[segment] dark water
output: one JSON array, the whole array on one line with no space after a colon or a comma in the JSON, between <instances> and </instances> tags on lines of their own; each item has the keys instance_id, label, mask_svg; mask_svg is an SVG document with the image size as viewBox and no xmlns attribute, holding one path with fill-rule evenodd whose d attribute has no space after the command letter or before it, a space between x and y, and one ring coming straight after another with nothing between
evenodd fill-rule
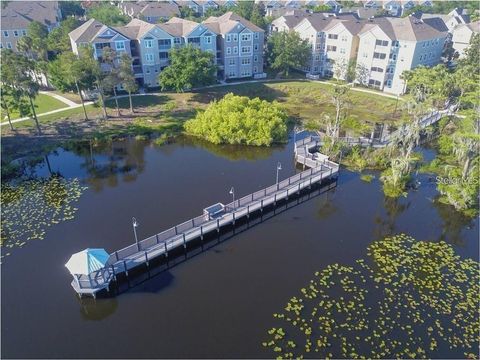
<instances>
[{"instance_id":1,"label":"dark water","mask_svg":"<svg viewBox=\"0 0 480 360\"><path fill-rule=\"evenodd\" d=\"M70 285L71 278L64 265L71 254L87 247L105 247L109 252L134 242L130 220L134 215L140 223L139 236L145 237L200 214L202 209L211 204L230 201L229 189L234 186L239 197L274 183L276 163L282 161L281 179L295 173L292 144L271 149L251 149L207 146L183 139L174 144L156 147L146 142L132 140L92 147L82 146L67 151L60 149L48 157L52 171L67 177L79 177L89 188L80 199L75 219L50 228L44 240L31 242L11 255L2 266L2 357L109 357L113 358L154 357L272 357L261 345L266 331L273 323L272 313L280 311L290 297L312 278L314 272L332 263L350 264L365 255L368 244L389 234L406 233L420 240L446 241L452 244L460 255L478 260L478 220L468 221L447 207L432 202L436 195L435 187L426 176L419 176L420 188L401 200L385 200L378 179L369 184L360 180L358 175L342 169L337 189L310 200L238 235L113 299L79 300ZM48 167L42 164L35 172L40 176L48 176Z\"/></svg>"}]
</instances>

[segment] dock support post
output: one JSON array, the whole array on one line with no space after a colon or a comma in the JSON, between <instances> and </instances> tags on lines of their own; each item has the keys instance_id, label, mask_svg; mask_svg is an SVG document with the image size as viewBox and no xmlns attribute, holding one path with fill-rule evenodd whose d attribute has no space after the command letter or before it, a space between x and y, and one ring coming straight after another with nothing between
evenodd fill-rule
<instances>
[{"instance_id":1,"label":"dock support post","mask_svg":"<svg viewBox=\"0 0 480 360\"><path fill-rule=\"evenodd\" d=\"M75 280L80 290L82 288L81 283L79 279L79 275L75 274L74 277Z\"/></svg>"},{"instance_id":2,"label":"dock support post","mask_svg":"<svg viewBox=\"0 0 480 360\"><path fill-rule=\"evenodd\" d=\"M159 244L159 237L157 233L156 236L156 244Z\"/></svg>"},{"instance_id":3,"label":"dock support post","mask_svg":"<svg viewBox=\"0 0 480 360\"><path fill-rule=\"evenodd\" d=\"M168 251L167 245L167 241L164 241L164 252L167 262L167 267L169 267Z\"/></svg>"},{"instance_id":4,"label":"dock support post","mask_svg":"<svg viewBox=\"0 0 480 360\"><path fill-rule=\"evenodd\" d=\"M247 208L247 218L251 217L250 216L250 205L248 205Z\"/></svg>"},{"instance_id":5,"label":"dock support post","mask_svg":"<svg viewBox=\"0 0 480 360\"><path fill-rule=\"evenodd\" d=\"M175 235L178 235L177 226L174 227L175 231Z\"/></svg>"},{"instance_id":6,"label":"dock support post","mask_svg":"<svg viewBox=\"0 0 480 360\"><path fill-rule=\"evenodd\" d=\"M145 259L147 267L149 266L148 255L147 251L145 251L144 256L145 254Z\"/></svg>"},{"instance_id":7,"label":"dock support post","mask_svg":"<svg viewBox=\"0 0 480 360\"><path fill-rule=\"evenodd\" d=\"M200 238L201 240L201 244L202 250L203 252L204 248L203 236L204 238L203 233L203 226L201 226L200 229L201 236Z\"/></svg>"},{"instance_id":8,"label":"dock support post","mask_svg":"<svg viewBox=\"0 0 480 360\"><path fill-rule=\"evenodd\" d=\"M119 259L118 257L118 253L116 250L115 253L116 261L120 260Z\"/></svg>"},{"instance_id":9,"label":"dock support post","mask_svg":"<svg viewBox=\"0 0 480 360\"><path fill-rule=\"evenodd\" d=\"M123 260L123 263L126 275L128 278L128 271L127 267L126 262L127 261Z\"/></svg>"},{"instance_id":10,"label":"dock support post","mask_svg":"<svg viewBox=\"0 0 480 360\"><path fill-rule=\"evenodd\" d=\"M274 197L274 206L276 206L277 194L275 194Z\"/></svg>"},{"instance_id":11,"label":"dock support post","mask_svg":"<svg viewBox=\"0 0 480 360\"><path fill-rule=\"evenodd\" d=\"M220 228L219 219L216 220L216 225L217 233L221 232L220 231Z\"/></svg>"},{"instance_id":12,"label":"dock support post","mask_svg":"<svg viewBox=\"0 0 480 360\"><path fill-rule=\"evenodd\" d=\"M185 258L187 257L186 244L186 240L185 233L182 234L183 238L183 242L184 250Z\"/></svg>"},{"instance_id":13,"label":"dock support post","mask_svg":"<svg viewBox=\"0 0 480 360\"><path fill-rule=\"evenodd\" d=\"M236 218L235 216L235 212L233 212L233 226L235 226L235 222Z\"/></svg>"},{"instance_id":14,"label":"dock support post","mask_svg":"<svg viewBox=\"0 0 480 360\"><path fill-rule=\"evenodd\" d=\"M116 278L115 269L113 265L111 265L111 269L113 274L113 278L115 282L116 280Z\"/></svg>"}]
</instances>

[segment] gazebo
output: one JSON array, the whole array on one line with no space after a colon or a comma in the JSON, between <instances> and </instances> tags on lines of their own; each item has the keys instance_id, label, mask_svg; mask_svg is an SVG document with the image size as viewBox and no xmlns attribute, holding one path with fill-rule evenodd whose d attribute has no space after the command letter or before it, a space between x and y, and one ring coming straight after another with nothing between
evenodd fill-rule
<instances>
[{"instance_id":1,"label":"gazebo","mask_svg":"<svg viewBox=\"0 0 480 360\"><path fill-rule=\"evenodd\" d=\"M108 287L112 276L110 269L106 265L110 256L104 249L96 249L88 248L72 255L65 265L73 277L72 286L79 294L90 294L95 296L96 292Z\"/></svg>"}]
</instances>

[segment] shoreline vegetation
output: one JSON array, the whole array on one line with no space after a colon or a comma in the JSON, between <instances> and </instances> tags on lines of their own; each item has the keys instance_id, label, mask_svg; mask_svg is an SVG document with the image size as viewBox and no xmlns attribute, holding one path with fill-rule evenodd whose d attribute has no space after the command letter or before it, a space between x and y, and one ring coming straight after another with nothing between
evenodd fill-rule
<instances>
[{"instance_id":1,"label":"shoreline vegetation","mask_svg":"<svg viewBox=\"0 0 480 360\"><path fill-rule=\"evenodd\" d=\"M384 184L385 195L394 197L405 196L412 178L410 174L415 170L428 168L428 164L420 164L421 156L413 150L419 144L420 134L413 134L409 143L402 139L393 146L381 149L350 147L334 139L343 136L370 136L377 125L395 128L418 118L420 112L411 111L411 94L401 101L368 93L356 92L343 83L326 84L304 80L280 80L273 82L256 82L214 87L189 92L150 94L133 97L135 113L131 113L128 97L106 100L106 106L110 117L106 120L102 119L102 107L98 105L89 105L89 120L83 120L82 109L74 109L63 119L57 114L42 118L43 135L38 137L33 124L23 123L13 131L8 129L2 133L2 179L13 177L22 170L18 163L35 163L45 153L63 145L80 140L103 141L129 136L139 139L152 139L156 147L169 142L176 136L183 133L208 140L214 144L233 144L266 146L287 141L287 125L297 124L309 130L325 131L327 140L322 151L351 170L363 173L364 169L382 171L380 179ZM455 208L470 216L477 213L476 207L471 201ZM434 127L437 134L442 132L445 126L444 120L442 125ZM444 195L442 201L448 204L452 202ZM264 117L266 121L259 122L253 120ZM120 115L114 114L118 104ZM428 104L423 104L423 112ZM367 175L365 181L371 181Z\"/></svg>"}]
</instances>

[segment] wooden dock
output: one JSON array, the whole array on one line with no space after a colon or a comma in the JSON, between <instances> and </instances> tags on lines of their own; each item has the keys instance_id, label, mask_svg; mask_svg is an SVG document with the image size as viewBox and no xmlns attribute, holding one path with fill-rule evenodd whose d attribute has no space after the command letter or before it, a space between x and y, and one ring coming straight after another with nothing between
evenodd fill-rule
<instances>
[{"instance_id":1,"label":"wooden dock","mask_svg":"<svg viewBox=\"0 0 480 360\"><path fill-rule=\"evenodd\" d=\"M303 190L328 179L337 179L339 170L339 165L331 161L324 155L317 152L319 139L315 137L309 137L295 142L295 156L296 162L302 165L304 170L297 174L266 188L243 197L225 205L218 203L204 210L203 214L124 248L111 253L107 263L104 268L88 275L75 275L71 284L79 295L89 295L95 297L98 292L104 290L109 290L110 284L117 276L123 274L127 276L129 271L141 265L148 265L150 261L162 256L167 258L172 251L183 248L186 252L188 242L200 239L211 233L220 233L221 229L228 226L235 226L235 222L258 212L263 212L266 207L275 206L278 201L285 200Z\"/></svg>"}]
</instances>

